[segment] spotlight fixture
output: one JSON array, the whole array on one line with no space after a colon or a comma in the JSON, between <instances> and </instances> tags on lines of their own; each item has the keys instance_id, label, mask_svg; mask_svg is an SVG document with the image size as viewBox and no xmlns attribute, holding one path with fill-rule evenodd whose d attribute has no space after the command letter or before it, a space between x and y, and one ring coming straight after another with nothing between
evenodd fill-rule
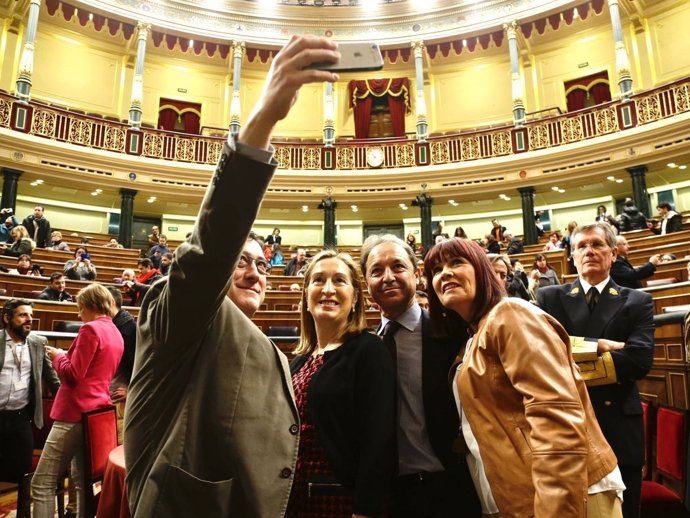
<instances>
[{"instance_id":1,"label":"spotlight fixture","mask_svg":"<svg viewBox=\"0 0 690 518\"><path fill-rule=\"evenodd\" d=\"M616 180L614 176L607 176L607 178L606 179L610 181L614 181Z\"/></svg>"},{"instance_id":2,"label":"spotlight fixture","mask_svg":"<svg viewBox=\"0 0 690 518\"><path fill-rule=\"evenodd\" d=\"M566 191L563 189L558 189L558 192L562 194L563 193Z\"/></svg>"},{"instance_id":3,"label":"spotlight fixture","mask_svg":"<svg viewBox=\"0 0 690 518\"><path fill-rule=\"evenodd\" d=\"M553 189L551 190L557 192L559 191L559 187L555 186L554 186L550 189Z\"/></svg>"},{"instance_id":4,"label":"spotlight fixture","mask_svg":"<svg viewBox=\"0 0 690 518\"><path fill-rule=\"evenodd\" d=\"M619 184L624 182L624 180L622 179L617 179L615 180L617 184L618 182Z\"/></svg>"},{"instance_id":5,"label":"spotlight fixture","mask_svg":"<svg viewBox=\"0 0 690 518\"><path fill-rule=\"evenodd\" d=\"M678 167L676 163L672 162L671 162L667 164L667 167L671 168L675 168Z\"/></svg>"},{"instance_id":6,"label":"spotlight fixture","mask_svg":"<svg viewBox=\"0 0 690 518\"><path fill-rule=\"evenodd\" d=\"M678 168L681 170L683 170L687 169L687 165L680 165Z\"/></svg>"},{"instance_id":7,"label":"spotlight fixture","mask_svg":"<svg viewBox=\"0 0 690 518\"><path fill-rule=\"evenodd\" d=\"M302 207L302 211L304 212L308 212L309 209L307 205L303 205Z\"/></svg>"}]
</instances>

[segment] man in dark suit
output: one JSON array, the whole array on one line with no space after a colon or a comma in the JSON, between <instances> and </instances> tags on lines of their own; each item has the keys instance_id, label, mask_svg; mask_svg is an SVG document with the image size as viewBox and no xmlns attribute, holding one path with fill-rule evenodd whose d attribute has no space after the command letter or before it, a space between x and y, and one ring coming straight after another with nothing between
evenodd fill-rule
<instances>
[{"instance_id":1,"label":"man in dark suit","mask_svg":"<svg viewBox=\"0 0 690 518\"><path fill-rule=\"evenodd\" d=\"M402 240L392 235L376 235L368 237L362 247L361 264L371 296L381 309L382 316L379 334L387 336L391 328L394 346L389 338L383 338L391 347L396 359L398 391L398 429L397 438L398 460L398 475L394 485L391 513L392 518L446 518L459 512L469 517L482 515L479 503L464 460L453 451L453 444L458 435L459 425L458 413L448 382L448 372L458 353L461 343L432 337L428 313L420 308L415 299L416 289L416 258L411 248Z\"/></svg>"},{"instance_id":2,"label":"man in dark suit","mask_svg":"<svg viewBox=\"0 0 690 518\"><path fill-rule=\"evenodd\" d=\"M34 214L28 216L23 220L22 224L27 230L31 239L35 241L37 248L47 248L52 245L50 222L44 217L44 207L38 204L34 209Z\"/></svg>"},{"instance_id":3,"label":"man in dark suit","mask_svg":"<svg viewBox=\"0 0 690 518\"><path fill-rule=\"evenodd\" d=\"M615 236L607 224L597 223L576 228L572 237L573 255L579 278L571 284L541 288L537 293L537 303L560 322L571 336L584 336L598 341L598 353L605 361L611 361L615 369L615 382L598 386L588 386L589 395L602 431L617 457L625 488L623 506L624 518L637 518L639 514L640 496L644 455L642 410L637 382L649 372L653 361L654 335L652 297L647 293L618 286L610 279L609 272L617 253ZM588 295L590 288L597 291L592 296Z\"/></svg>"},{"instance_id":4,"label":"man in dark suit","mask_svg":"<svg viewBox=\"0 0 690 518\"><path fill-rule=\"evenodd\" d=\"M640 267L634 268L627 258L630 248L625 237L616 235L617 253L617 257L611 268L610 274L612 279L620 286L636 289L642 288L641 280L647 279L653 275L660 260L660 256L656 254L650 257L649 261Z\"/></svg>"},{"instance_id":5,"label":"man in dark suit","mask_svg":"<svg viewBox=\"0 0 690 518\"><path fill-rule=\"evenodd\" d=\"M21 299L10 299L5 304L2 311L2 318L4 329L0 331L0 481L17 482L31 469L33 450L32 420L37 428L43 428L42 380L46 381L53 394L57 392L60 382L45 353L46 338L30 334L32 323L32 303Z\"/></svg>"}]
</instances>

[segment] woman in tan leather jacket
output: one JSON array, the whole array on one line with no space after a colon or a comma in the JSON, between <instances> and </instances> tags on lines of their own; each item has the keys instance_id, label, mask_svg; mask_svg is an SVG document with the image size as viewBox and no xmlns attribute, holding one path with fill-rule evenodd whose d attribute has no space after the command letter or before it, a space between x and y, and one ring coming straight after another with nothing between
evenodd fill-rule
<instances>
[{"instance_id":1,"label":"woman in tan leather jacket","mask_svg":"<svg viewBox=\"0 0 690 518\"><path fill-rule=\"evenodd\" d=\"M463 327L468 328L471 336L453 383L461 419L461 432L468 449L467 458L485 515L507 517L621 517L619 494L624 488L614 455L603 436L593 412L586 389L571 355L569 337L557 321L529 302L507 297L484 251L471 240L453 239L434 246L425 259L425 273L430 289L430 314L436 332L453 334Z\"/></svg>"}]
</instances>

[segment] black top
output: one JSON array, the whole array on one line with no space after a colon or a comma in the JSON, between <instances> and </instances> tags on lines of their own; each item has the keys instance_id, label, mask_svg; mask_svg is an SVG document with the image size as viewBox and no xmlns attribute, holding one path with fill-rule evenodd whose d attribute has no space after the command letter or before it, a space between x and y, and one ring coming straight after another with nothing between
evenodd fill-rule
<instances>
[{"instance_id":1,"label":"black top","mask_svg":"<svg viewBox=\"0 0 690 518\"><path fill-rule=\"evenodd\" d=\"M275 244L279 244L280 245L282 241L282 237L280 235L276 236L272 234L266 238L266 239L265 243L271 245Z\"/></svg>"},{"instance_id":2,"label":"black top","mask_svg":"<svg viewBox=\"0 0 690 518\"><path fill-rule=\"evenodd\" d=\"M395 438L395 407L396 387L394 366L390 354L379 337L365 331L348 340L336 350L325 352L324 365L313 377L310 385L307 404L311 419L315 423L317 435L333 468L338 482L353 489L353 513L371 516L378 516L395 464L394 444ZM291 363L291 372L296 374L306 361L306 356L297 356Z\"/></svg>"},{"instance_id":3,"label":"black top","mask_svg":"<svg viewBox=\"0 0 690 518\"><path fill-rule=\"evenodd\" d=\"M638 268L634 268L628 260L619 255L613 264L610 271L610 275L614 282L620 286L636 289L642 288L641 280L645 279L652 276L656 270L656 266L650 262Z\"/></svg>"},{"instance_id":4,"label":"black top","mask_svg":"<svg viewBox=\"0 0 690 518\"><path fill-rule=\"evenodd\" d=\"M45 288L37 298L41 300L56 301L60 302L64 301L73 302L72 296L66 291L59 292L52 287L48 286L50 287Z\"/></svg>"}]
</instances>

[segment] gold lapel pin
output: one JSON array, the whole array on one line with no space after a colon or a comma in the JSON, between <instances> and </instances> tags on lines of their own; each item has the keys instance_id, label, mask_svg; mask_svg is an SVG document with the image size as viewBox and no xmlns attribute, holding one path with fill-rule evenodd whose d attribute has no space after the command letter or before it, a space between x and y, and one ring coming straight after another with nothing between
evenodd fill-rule
<instances>
[{"instance_id":1,"label":"gold lapel pin","mask_svg":"<svg viewBox=\"0 0 690 518\"><path fill-rule=\"evenodd\" d=\"M571 291L570 294L573 295L577 295L579 292L580 291L578 287L574 287Z\"/></svg>"},{"instance_id":2,"label":"gold lapel pin","mask_svg":"<svg viewBox=\"0 0 690 518\"><path fill-rule=\"evenodd\" d=\"M615 288L611 287L609 289L609 293L613 296L618 296L619 294L619 293Z\"/></svg>"}]
</instances>

